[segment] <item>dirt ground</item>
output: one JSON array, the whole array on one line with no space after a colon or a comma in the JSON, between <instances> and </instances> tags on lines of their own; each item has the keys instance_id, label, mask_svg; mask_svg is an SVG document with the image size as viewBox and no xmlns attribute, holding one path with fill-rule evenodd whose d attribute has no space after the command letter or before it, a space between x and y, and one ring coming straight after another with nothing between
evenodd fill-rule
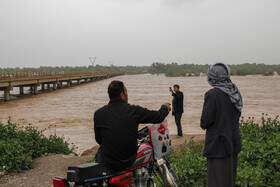
<instances>
[{"instance_id":1,"label":"dirt ground","mask_svg":"<svg viewBox=\"0 0 280 187\"><path fill-rule=\"evenodd\" d=\"M97 145L91 149L86 151L80 156L56 155L42 157L34 160L34 168L30 170L19 173L8 175L3 176L0 180L0 186L3 187L40 187L48 187L52 186L52 181L53 177L57 176L66 177L67 167L71 165L76 165L81 164L87 162L92 158L92 154L97 150ZM170 135L173 142L173 146L176 151L180 146L184 146L184 144L189 142L192 137L194 137L194 141L198 143L204 140L204 135L185 135L182 137L178 137L174 135Z\"/></svg>"}]
</instances>

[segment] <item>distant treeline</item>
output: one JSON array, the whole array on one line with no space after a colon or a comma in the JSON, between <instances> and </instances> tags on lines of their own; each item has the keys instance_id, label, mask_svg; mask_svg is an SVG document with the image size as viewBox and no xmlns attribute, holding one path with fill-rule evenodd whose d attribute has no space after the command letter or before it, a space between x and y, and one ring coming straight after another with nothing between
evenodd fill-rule
<instances>
[{"instance_id":1,"label":"distant treeline","mask_svg":"<svg viewBox=\"0 0 280 187\"><path fill-rule=\"evenodd\" d=\"M152 74L159 74L163 73L167 76L173 77L182 76L198 76L202 74L206 74L210 66L211 65L205 64L207 65L189 64L182 64L180 65L176 63L170 63L166 64L158 62L155 62L149 67L148 72ZM254 64L245 63L247 64L233 65L227 65L230 67L231 71L231 75L237 75L241 76L250 75L262 75L269 76L274 75L275 71L279 76L280 74L280 65L270 65L260 64L252 63Z\"/></svg>"},{"instance_id":2,"label":"distant treeline","mask_svg":"<svg viewBox=\"0 0 280 187\"><path fill-rule=\"evenodd\" d=\"M130 74L134 74L147 73L147 71L149 68L149 66L116 66L110 65L112 66L105 66L98 65L94 66L78 66L74 67L68 66L60 66L55 67L45 66L41 66L38 68L28 68L30 67L22 68L0 68L0 72L2 73L21 72L102 72L115 71L119 71L124 72Z\"/></svg>"},{"instance_id":3,"label":"distant treeline","mask_svg":"<svg viewBox=\"0 0 280 187\"><path fill-rule=\"evenodd\" d=\"M124 72L128 74L139 74L143 73L160 74L164 74L171 77L184 76L198 76L202 74L206 74L210 65L187 64L167 63L156 62L149 66L104 66L100 65L92 66L78 66L74 67L66 66L54 67L42 66L38 68L0 68L0 73L21 72L93 72L116 71L120 71ZM275 74L275 72L280 76L280 65L272 65L260 64L252 63L254 64L244 63L246 64L232 65L228 65L231 69L231 75L237 75L241 76L248 75L259 75L270 76Z\"/></svg>"}]
</instances>

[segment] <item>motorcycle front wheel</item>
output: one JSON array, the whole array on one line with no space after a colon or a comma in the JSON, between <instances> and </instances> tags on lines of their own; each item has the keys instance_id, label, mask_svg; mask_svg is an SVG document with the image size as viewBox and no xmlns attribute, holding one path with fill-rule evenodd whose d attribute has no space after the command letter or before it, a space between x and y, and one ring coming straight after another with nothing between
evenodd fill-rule
<instances>
[{"instance_id":1,"label":"motorcycle front wheel","mask_svg":"<svg viewBox=\"0 0 280 187\"><path fill-rule=\"evenodd\" d=\"M176 185L177 176L174 172L172 168L171 167L170 165L168 168L167 161L163 158L160 159L156 161L158 162L156 162L159 174L163 181L165 185L165 186L170 187L178 187L177 183ZM172 171L169 170L172 169Z\"/></svg>"}]
</instances>

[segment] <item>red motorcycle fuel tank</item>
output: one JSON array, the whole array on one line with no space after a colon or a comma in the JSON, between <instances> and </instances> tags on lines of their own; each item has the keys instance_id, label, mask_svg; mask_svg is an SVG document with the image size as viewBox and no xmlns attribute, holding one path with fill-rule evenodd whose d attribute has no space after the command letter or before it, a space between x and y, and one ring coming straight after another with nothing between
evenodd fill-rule
<instances>
[{"instance_id":1,"label":"red motorcycle fuel tank","mask_svg":"<svg viewBox=\"0 0 280 187\"><path fill-rule=\"evenodd\" d=\"M151 162L152 162L153 158L153 151L152 146L148 143L141 143L138 149L137 153L137 157L135 163L134 163L132 168L128 170L130 171L143 166Z\"/></svg>"}]
</instances>

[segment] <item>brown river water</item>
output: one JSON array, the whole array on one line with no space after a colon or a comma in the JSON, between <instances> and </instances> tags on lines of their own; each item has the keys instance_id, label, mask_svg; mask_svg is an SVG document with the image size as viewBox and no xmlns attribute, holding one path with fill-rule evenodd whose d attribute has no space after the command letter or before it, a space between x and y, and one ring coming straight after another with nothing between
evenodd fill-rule
<instances>
[{"instance_id":1,"label":"brown river water","mask_svg":"<svg viewBox=\"0 0 280 187\"><path fill-rule=\"evenodd\" d=\"M109 100L107 94L107 86L113 80L122 80L128 89L129 104L138 105L154 110L158 110L162 103L169 102L171 103L172 97L169 91L169 87L178 84L185 97L184 102L184 108L185 112L182 117L182 126L184 134L204 134L205 132L200 127L200 117L205 93L210 87L207 82L206 77L178 77L172 78L161 75L154 75L144 74L142 75L126 75L80 85L36 95L27 96L7 102L0 101L0 121L6 123L10 115L12 122L17 123L24 127L30 124L41 130L46 129L43 133L47 135L55 133L60 136L63 135L67 141L69 138L69 143L73 143L78 147L76 152L81 153L86 150L92 148L96 143L94 138L93 123L93 114L99 108L107 104ZM268 114L268 117L274 118L275 116L280 114L280 76L272 76L268 77L258 76L249 76L237 77L233 76L232 81L238 86L243 97L244 106L242 114L246 120L249 117L254 117L256 121L260 120L263 113ZM176 134L176 126L173 118L170 113L167 118L169 125L170 134ZM0 96L4 93L0 92ZM16 92L16 87L13 92Z\"/></svg>"}]
</instances>

